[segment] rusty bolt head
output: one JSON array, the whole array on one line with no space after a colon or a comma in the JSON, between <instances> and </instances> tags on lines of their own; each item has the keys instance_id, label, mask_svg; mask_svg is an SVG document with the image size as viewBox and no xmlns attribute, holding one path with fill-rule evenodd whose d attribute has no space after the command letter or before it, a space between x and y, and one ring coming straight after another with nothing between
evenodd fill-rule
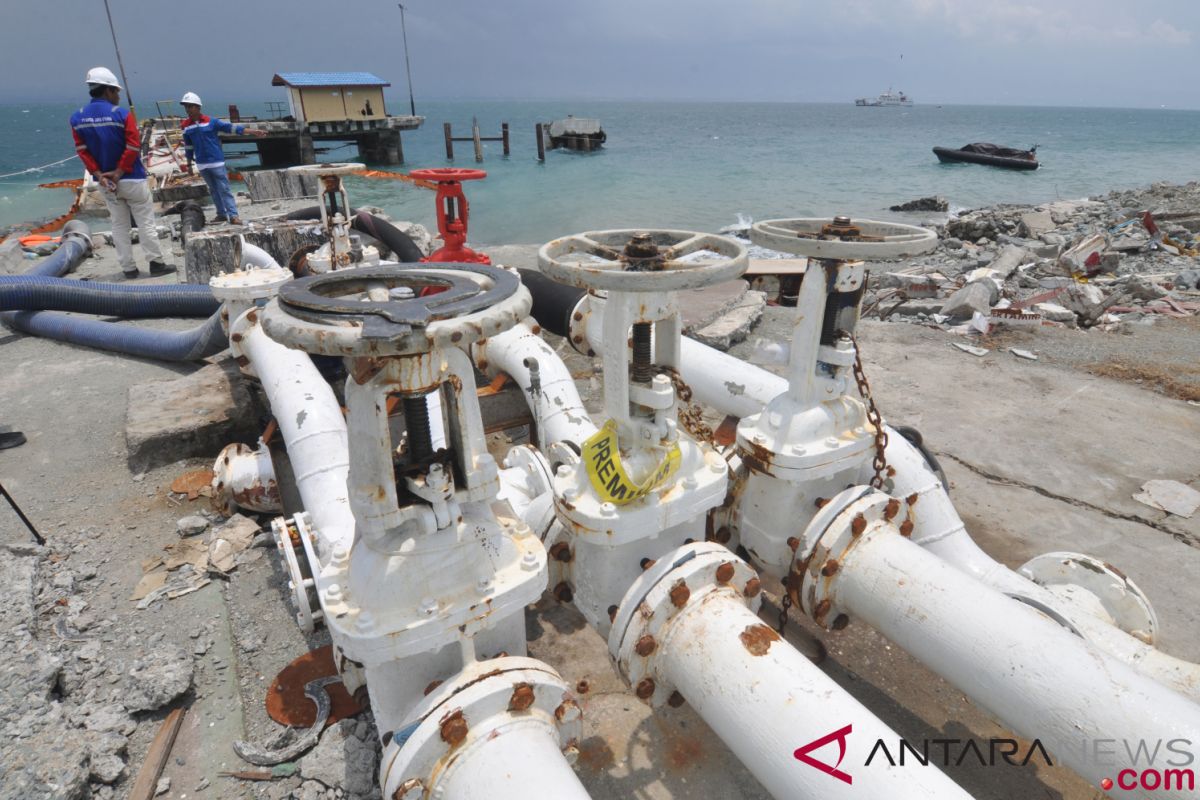
<instances>
[{"instance_id":1,"label":"rusty bolt head","mask_svg":"<svg viewBox=\"0 0 1200 800\"><path fill-rule=\"evenodd\" d=\"M574 335L576 336L572 337L572 341L576 344L578 344L582 343L583 339L584 338L580 335Z\"/></svg>"},{"instance_id":2,"label":"rusty bolt head","mask_svg":"<svg viewBox=\"0 0 1200 800\"><path fill-rule=\"evenodd\" d=\"M835 559L830 559L822 566L821 573L823 576L828 577L833 575L839 570L839 562Z\"/></svg>"},{"instance_id":3,"label":"rusty bolt head","mask_svg":"<svg viewBox=\"0 0 1200 800\"><path fill-rule=\"evenodd\" d=\"M454 344L458 342L462 339L462 335L461 331L456 331L451 334L451 340Z\"/></svg>"},{"instance_id":4,"label":"rusty bolt head","mask_svg":"<svg viewBox=\"0 0 1200 800\"><path fill-rule=\"evenodd\" d=\"M573 313L573 319L576 321L580 321L583 319L583 315L581 312L577 311Z\"/></svg>"},{"instance_id":5,"label":"rusty bolt head","mask_svg":"<svg viewBox=\"0 0 1200 800\"><path fill-rule=\"evenodd\" d=\"M489 362L485 359L483 359L478 362L478 368L482 371L486 371L489 366Z\"/></svg>"},{"instance_id":6,"label":"rusty bolt head","mask_svg":"<svg viewBox=\"0 0 1200 800\"><path fill-rule=\"evenodd\" d=\"M815 608L813 614L814 620L819 624L823 624L824 619L830 610L832 605L830 599L826 598L820 601Z\"/></svg>"},{"instance_id":7,"label":"rusty bolt head","mask_svg":"<svg viewBox=\"0 0 1200 800\"><path fill-rule=\"evenodd\" d=\"M758 595L761 590L761 583L758 577L752 577L746 584L744 591L744 596L748 598L752 598Z\"/></svg>"},{"instance_id":8,"label":"rusty bolt head","mask_svg":"<svg viewBox=\"0 0 1200 800\"><path fill-rule=\"evenodd\" d=\"M815 501L816 508L820 509L829 503L829 499L822 497L818 497Z\"/></svg>"},{"instance_id":9,"label":"rusty bolt head","mask_svg":"<svg viewBox=\"0 0 1200 800\"><path fill-rule=\"evenodd\" d=\"M832 629L838 631L842 630L847 627L850 621L848 616L844 614L839 614L834 620L832 624Z\"/></svg>"},{"instance_id":10,"label":"rusty bolt head","mask_svg":"<svg viewBox=\"0 0 1200 800\"><path fill-rule=\"evenodd\" d=\"M895 517L899 510L900 504L898 500L892 497L887 503L884 510L884 518L890 520Z\"/></svg>"},{"instance_id":11,"label":"rusty bolt head","mask_svg":"<svg viewBox=\"0 0 1200 800\"><path fill-rule=\"evenodd\" d=\"M656 563L655 560L648 557L641 558L640 565L643 570L646 570L652 567Z\"/></svg>"},{"instance_id":12,"label":"rusty bolt head","mask_svg":"<svg viewBox=\"0 0 1200 800\"><path fill-rule=\"evenodd\" d=\"M715 576L717 581L722 584L726 584L734 577L735 569L732 562L723 562L716 570Z\"/></svg>"},{"instance_id":13,"label":"rusty bolt head","mask_svg":"<svg viewBox=\"0 0 1200 800\"><path fill-rule=\"evenodd\" d=\"M612 605L607 609L610 622L615 621L615 618L618 612L618 605Z\"/></svg>"},{"instance_id":14,"label":"rusty bolt head","mask_svg":"<svg viewBox=\"0 0 1200 800\"><path fill-rule=\"evenodd\" d=\"M721 544L727 544L731 538L731 531L727 526L723 526L716 531L716 541Z\"/></svg>"},{"instance_id":15,"label":"rusty bolt head","mask_svg":"<svg viewBox=\"0 0 1200 800\"><path fill-rule=\"evenodd\" d=\"M800 545L800 540L796 537L790 537L786 540L786 544L793 553L797 552Z\"/></svg>"},{"instance_id":16,"label":"rusty bolt head","mask_svg":"<svg viewBox=\"0 0 1200 800\"><path fill-rule=\"evenodd\" d=\"M576 688L576 692L580 694L586 694L590 689L590 682L586 679L582 679L577 682Z\"/></svg>"},{"instance_id":17,"label":"rusty bolt head","mask_svg":"<svg viewBox=\"0 0 1200 800\"><path fill-rule=\"evenodd\" d=\"M866 530L867 522L864 516L860 513L853 519L851 527L852 535L857 536L861 535Z\"/></svg>"},{"instance_id":18,"label":"rusty bolt head","mask_svg":"<svg viewBox=\"0 0 1200 800\"><path fill-rule=\"evenodd\" d=\"M248 311L246 315L247 319L250 323L256 323L258 318L257 310L253 310Z\"/></svg>"},{"instance_id":19,"label":"rusty bolt head","mask_svg":"<svg viewBox=\"0 0 1200 800\"><path fill-rule=\"evenodd\" d=\"M646 634L639 638L635 645L635 651L637 655L644 657L649 656L656 648L656 641L652 635Z\"/></svg>"},{"instance_id":20,"label":"rusty bolt head","mask_svg":"<svg viewBox=\"0 0 1200 800\"><path fill-rule=\"evenodd\" d=\"M534 691L532 687L529 683L524 682L515 684L508 707L509 711L525 711L534 703L535 697Z\"/></svg>"},{"instance_id":21,"label":"rusty bolt head","mask_svg":"<svg viewBox=\"0 0 1200 800\"><path fill-rule=\"evenodd\" d=\"M569 723L579 719L581 715L581 711L573 699L567 699L554 710L555 718L560 723Z\"/></svg>"},{"instance_id":22,"label":"rusty bolt head","mask_svg":"<svg viewBox=\"0 0 1200 800\"><path fill-rule=\"evenodd\" d=\"M906 520L900 524L899 530L900 534L905 537L910 537L914 527L912 520Z\"/></svg>"},{"instance_id":23,"label":"rusty bolt head","mask_svg":"<svg viewBox=\"0 0 1200 800\"><path fill-rule=\"evenodd\" d=\"M635 692L637 697L643 700L648 700L654 694L656 686L655 681L648 677L643 679L637 684Z\"/></svg>"},{"instance_id":24,"label":"rusty bolt head","mask_svg":"<svg viewBox=\"0 0 1200 800\"><path fill-rule=\"evenodd\" d=\"M589 348L587 353L588 357L595 357L596 354L595 351L590 348Z\"/></svg>"},{"instance_id":25,"label":"rusty bolt head","mask_svg":"<svg viewBox=\"0 0 1200 800\"><path fill-rule=\"evenodd\" d=\"M684 580L680 578L672 587L669 594L672 604L677 608L682 608L688 601L690 597L690 590Z\"/></svg>"},{"instance_id":26,"label":"rusty bolt head","mask_svg":"<svg viewBox=\"0 0 1200 800\"><path fill-rule=\"evenodd\" d=\"M667 701L669 706L673 708L680 708L685 702L684 697L677 691L673 691Z\"/></svg>"},{"instance_id":27,"label":"rusty bolt head","mask_svg":"<svg viewBox=\"0 0 1200 800\"><path fill-rule=\"evenodd\" d=\"M565 542L557 542L549 549L549 555L560 562L569 563L573 557L569 545Z\"/></svg>"},{"instance_id":28,"label":"rusty bolt head","mask_svg":"<svg viewBox=\"0 0 1200 800\"><path fill-rule=\"evenodd\" d=\"M573 593L570 586L565 582L561 582L554 588L554 596L559 602L566 603L572 602L573 598Z\"/></svg>"},{"instance_id":29,"label":"rusty bolt head","mask_svg":"<svg viewBox=\"0 0 1200 800\"><path fill-rule=\"evenodd\" d=\"M468 731L468 726L460 708L441 722L440 735L443 740L452 747L456 746L464 740Z\"/></svg>"},{"instance_id":30,"label":"rusty bolt head","mask_svg":"<svg viewBox=\"0 0 1200 800\"><path fill-rule=\"evenodd\" d=\"M911 506L916 504L919 498L917 493L913 493L906 497L907 504Z\"/></svg>"},{"instance_id":31,"label":"rusty bolt head","mask_svg":"<svg viewBox=\"0 0 1200 800\"><path fill-rule=\"evenodd\" d=\"M236 332L230 335L231 340L236 343L237 342L241 342L244 336L240 332Z\"/></svg>"}]
</instances>

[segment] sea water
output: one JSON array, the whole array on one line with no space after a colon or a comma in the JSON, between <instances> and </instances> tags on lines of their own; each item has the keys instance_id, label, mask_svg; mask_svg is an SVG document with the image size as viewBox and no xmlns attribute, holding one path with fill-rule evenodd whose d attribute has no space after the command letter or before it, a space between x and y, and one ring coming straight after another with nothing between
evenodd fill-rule
<instances>
[{"instance_id":1,"label":"sea water","mask_svg":"<svg viewBox=\"0 0 1200 800\"><path fill-rule=\"evenodd\" d=\"M887 218L889 205L938 194L958 210L1005 202L1026 203L1076 198L1163 180L1183 182L1200 178L1200 111L1026 107L917 105L911 108L863 108L845 104L619 102L615 101L448 101L419 103L416 111L427 119L420 130L402 134L406 164L392 169L452 166L484 169L489 177L468 184L471 244L538 243L572 232L627 227L715 230L743 219L846 214ZM68 122L73 105L0 106L0 175L71 156L73 148ZM79 162L72 161L36 173L0 178L0 228L62 213L72 199L66 190L36 189L36 184L80 176ZM347 182L352 204L381 206L390 216L435 226L433 193L406 183L352 178ZM534 125L570 115L599 118L609 138L602 150L590 153L548 151L544 164L537 161ZM1042 168L1032 173L937 162L932 146L959 146L977 140L1024 148L1037 144ZM441 123L452 122L455 136L468 137L475 117L484 136L499 136L502 121L511 125L511 156L504 158L500 142L485 142L483 164L476 165L471 142L455 142L455 161L446 161ZM321 161L356 160L355 147L322 142ZM253 168L256 158L229 159L230 169ZM238 102L243 114L254 113L258 103ZM408 103L391 103L389 111L400 114ZM252 148L229 144L227 155Z\"/></svg>"}]
</instances>

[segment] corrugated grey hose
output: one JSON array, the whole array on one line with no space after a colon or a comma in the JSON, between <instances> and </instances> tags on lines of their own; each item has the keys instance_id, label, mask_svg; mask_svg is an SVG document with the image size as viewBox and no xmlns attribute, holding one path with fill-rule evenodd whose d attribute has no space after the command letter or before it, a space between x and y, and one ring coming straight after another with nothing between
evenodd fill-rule
<instances>
[{"instance_id":1,"label":"corrugated grey hose","mask_svg":"<svg viewBox=\"0 0 1200 800\"><path fill-rule=\"evenodd\" d=\"M0 322L15 330L43 337L141 357L167 361L189 361L202 359L224 350L229 345L217 311L201 325L185 331L166 331L80 318L47 311L10 311L0 313ZM65 228L60 247L50 257L30 271L29 275L59 277L72 270L91 252L91 242L87 224L72 219Z\"/></svg>"},{"instance_id":2,"label":"corrugated grey hose","mask_svg":"<svg viewBox=\"0 0 1200 800\"><path fill-rule=\"evenodd\" d=\"M141 285L98 283L38 275L0 276L0 311L64 311L129 319L163 317L206 317L218 311L221 305L208 286L190 284Z\"/></svg>"}]
</instances>

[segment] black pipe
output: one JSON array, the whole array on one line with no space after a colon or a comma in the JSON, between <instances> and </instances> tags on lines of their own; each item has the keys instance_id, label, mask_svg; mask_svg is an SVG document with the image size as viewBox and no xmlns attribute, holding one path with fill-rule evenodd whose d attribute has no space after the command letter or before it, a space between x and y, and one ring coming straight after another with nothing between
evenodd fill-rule
<instances>
[{"instance_id":1,"label":"black pipe","mask_svg":"<svg viewBox=\"0 0 1200 800\"><path fill-rule=\"evenodd\" d=\"M97 283L38 275L0 276L0 311L37 311L54 310L124 318L183 317L206 317L216 312L221 305L208 286L185 284L140 285Z\"/></svg>"},{"instance_id":2,"label":"black pipe","mask_svg":"<svg viewBox=\"0 0 1200 800\"><path fill-rule=\"evenodd\" d=\"M547 331L560 336L569 336L571 315L586 294L586 290L558 283L533 270L518 269L521 280L532 296L531 316Z\"/></svg>"}]
</instances>

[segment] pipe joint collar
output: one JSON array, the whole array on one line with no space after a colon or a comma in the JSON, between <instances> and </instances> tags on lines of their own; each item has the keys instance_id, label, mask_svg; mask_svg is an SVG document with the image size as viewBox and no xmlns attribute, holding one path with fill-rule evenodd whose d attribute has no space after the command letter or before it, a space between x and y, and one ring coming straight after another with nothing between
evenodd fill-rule
<instances>
[{"instance_id":1,"label":"pipe joint collar","mask_svg":"<svg viewBox=\"0 0 1200 800\"><path fill-rule=\"evenodd\" d=\"M669 702L675 687L657 666L658 657L666 645L672 624L685 609L693 608L718 595L735 597L756 613L761 601L761 584L753 568L720 544L706 542L686 545L661 558L640 576L626 593L619 606L608 636L609 649L622 676L644 702L656 708Z\"/></svg>"},{"instance_id":2,"label":"pipe joint collar","mask_svg":"<svg viewBox=\"0 0 1200 800\"><path fill-rule=\"evenodd\" d=\"M570 688L553 668L535 659L523 657L502 657L470 664L454 678L435 688L414 710L399 730L384 735L385 746L379 776L384 797L410 798L438 797L437 787L457 769L470 769L472 751L488 742L496 734L519 727L533 728L554 740L569 762L578 757L578 744L582 729L582 713Z\"/></svg>"}]
</instances>

